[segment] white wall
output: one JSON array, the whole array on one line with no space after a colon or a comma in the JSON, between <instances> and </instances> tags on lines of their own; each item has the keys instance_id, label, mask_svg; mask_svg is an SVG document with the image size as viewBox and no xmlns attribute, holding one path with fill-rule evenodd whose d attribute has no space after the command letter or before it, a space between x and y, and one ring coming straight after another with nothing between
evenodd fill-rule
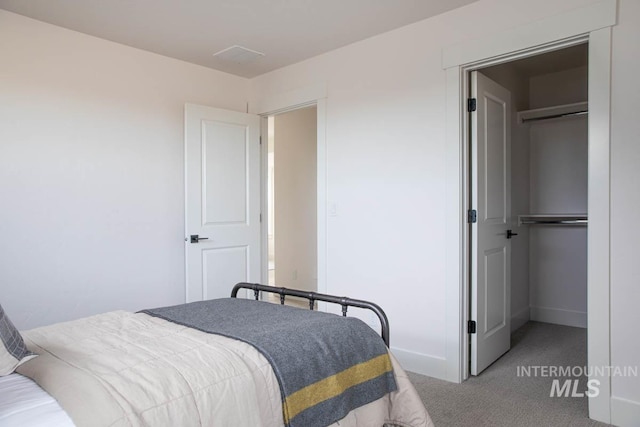
<instances>
[{"instance_id":1,"label":"white wall","mask_svg":"<svg viewBox=\"0 0 640 427\"><path fill-rule=\"evenodd\" d=\"M581 327L587 327L587 228L571 226L530 226L530 299L532 320ZM587 212L587 153L588 149L587 120L584 115L567 119L535 122L530 125L531 180L530 201L531 213L581 214Z\"/></svg>"},{"instance_id":2,"label":"white wall","mask_svg":"<svg viewBox=\"0 0 640 427\"><path fill-rule=\"evenodd\" d=\"M530 103L529 108L533 109L580 102L584 102L588 100L588 67L584 66L546 74L534 76L530 79Z\"/></svg>"},{"instance_id":3,"label":"white wall","mask_svg":"<svg viewBox=\"0 0 640 427\"><path fill-rule=\"evenodd\" d=\"M316 190L317 110L315 106L296 110L275 116L274 125L275 189L275 285L308 291L317 291L317 202Z\"/></svg>"},{"instance_id":4,"label":"white wall","mask_svg":"<svg viewBox=\"0 0 640 427\"><path fill-rule=\"evenodd\" d=\"M533 2L522 0L482 0L465 7L334 51L253 79L252 106L273 95L320 84L327 87L327 146L328 200L337 203L337 216L328 218L328 292L365 297L382 302L390 317L392 345L409 368L441 377L445 377L445 253L444 212L442 206L445 184L445 73L441 67L441 49L446 46L491 34L592 3L592 0L544 0ZM613 28L612 147L612 265L612 342L611 355L613 364L638 364L640 341L629 339L640 320L640 312L634 308L640 295L636 250L640 228L630 225L634 212L640 211L640 192L635 191L635 184L640 178L640 147L636 137L640 132L640 121L635 117L640 94L636 76L640 74L640 1L620 0L619 24ZM613 378L613 395L640 404L640 382L635 378Z\"/></svg>"},{"instance_id":5,"label":"white wall","mask_svg":"<svg viewBox=\"0 0 640 427\"><path fill-rule=\"evenodd\" d=\"M587 227L530 226L530 299L532 320L582 327L587 327ZM588 142L587 121L586 116L576 116L571 118L534 122L528 125L530 136L530 213L587 213ZM529 82L530 108L539 108L588 101L588 67L579 67L532 77Z\"/></svg>"},{"instance_id":6,"label":"white wall","mask_svg":"<svg viewBox=\"0 0 640 427\"><path fill-rule=\"evenodd\" d=\"M184 240L183 113L185 101L242 111L246 108L248 80L102 40L0 10L0 239L0 302L18 327L24 329L115 309L138 309L184 302Z\"/></svg>"}]
</instances>

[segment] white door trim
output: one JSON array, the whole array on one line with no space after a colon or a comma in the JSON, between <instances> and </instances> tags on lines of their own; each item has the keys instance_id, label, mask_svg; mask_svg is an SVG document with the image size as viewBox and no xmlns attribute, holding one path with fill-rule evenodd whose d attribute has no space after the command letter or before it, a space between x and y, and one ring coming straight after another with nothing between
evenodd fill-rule
<instances>
[{"instance_id":1,"label":"white door trim","mask_svg":"<svg viewBox=\"0 0 640 427\"><path fill-rule=\"evenodd\" d=\"M610 366L610 168L609 164L610 146L611 26L616 24L617 0L605 0L594 4L496 34L488 38L470 41L443 51L443 66L446 76L446 124L447 130L446 167L446 229L448 237L446 251L446 379L459 383L468 377L468 360L469 350L466 330L469 302L469 261L468 250L469 237L466 215L469 191L468 186L468 129L465 100L469 93L467 73L471 70L589 41L589 180L588 277L588 358L590 366ZM611 386L609 378L597 378L600 382L600 394L589 401L589 417L607 423L611 421Z\"/></svg>"},{"instance_id":2,"label":"white door trim","mask_svg":"<svg viewBox=\"0 0 640 427\"><path fill-rule=\"evenodd\" d=\"M589 77L588 81L589 105L588 134L588 204L589 224L588 231L587 276L588 280L587 299L587 323L588 361L589 365L599 367L610 366L611 343L610 338L611 327L610 316L610 120L611 78L611 27L589 33ZM600 381L600 396L589 398L589 417L606 423L611 423L611 382L609 376L589 377Z\"/></svg>"},{"instance_id":3,"label":"white door trim","mask_svg":"<svg viewBox=\"0 0 640 427\"><path fill-rule=\"evenodd\" d=\"M255 103L257 107L251 108L252 112L263 117L262 122L262 135L267 135L266 128L267 117L273 115L309 106L315 105L317 110L317 246L317 293L327 293L327 154L326 131L326 89L323 85L303 88L288 92L269 96ZM262 213L267 212L267 170L266 166L267 152L267 143L263 140L262 149ZM268 242L266 220L263 220L262 235L262 270L264 275L267 270L268 256L267 246ZM319 309L326 310L326 305L319 304ZM263 283L267 283L268 277L262 277Z\"/></svg>"},{"instance_id":4,"label":"white door trim","mask_svg":"<svg viewBox=\"0 0 640 427\"><path fill-rule=\"evenodd\" d=\"M491 58L497 59L503 56L508 56L510 61L514 59L513 54L530 48L564 40L615 25L617 17L617 0L601 0L590 5L574 9L527 24L484 37L471 40L443 49L442 60L442 68L444 69L485 60Z\"/></svg>"}]
</instances>

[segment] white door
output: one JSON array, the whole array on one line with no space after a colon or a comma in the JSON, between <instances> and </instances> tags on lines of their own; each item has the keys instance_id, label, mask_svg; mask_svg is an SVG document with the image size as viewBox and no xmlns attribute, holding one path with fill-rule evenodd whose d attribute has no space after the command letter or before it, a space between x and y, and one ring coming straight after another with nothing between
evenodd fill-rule
<instances>
[{"instance_id":1,"label":"white door","mask_svg":"<svg viewBox=\"0 0 640 427\"><path fill-rule=\"evenodd\" d=\"M230 296L231 288L238 282L260 282L261 269L260 218L260 122L259 116L191 104L185 104L185 131L186 233L186 302Z\"/></svg>"},{"instance_id":2,"label":"white door","mask_svg":"<svg viewBox=\"0 0 640 427\"><path fill-rule=\"evenodd\" d=\"M471 207L477 211L477 222L471 224L471 320L476 322L476 332L471 334L471 375L477 375L510 349L510 256L511 246L507 231L511 222L510 171L510 92L477 71L471 74L471 96L476 99L476 111L471 113Z\"/></svg>"}]
</instances>

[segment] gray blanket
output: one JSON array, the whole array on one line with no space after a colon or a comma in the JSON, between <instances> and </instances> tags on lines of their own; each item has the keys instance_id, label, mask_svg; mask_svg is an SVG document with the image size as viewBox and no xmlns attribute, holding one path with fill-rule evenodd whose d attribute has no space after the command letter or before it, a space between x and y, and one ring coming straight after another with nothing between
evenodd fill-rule
<instances>
[{"instance_id":1,"label":"gray blanket","mask_svg":"<svg viewBox=\"0 0 640 427\"><path fill-rule=\"evenodd\" d=\"M346 318L331 314L243 299L227 298L147 310L141 312L209 333L214 333L247 342L259 350L272 365L281 389L285 424L295 427L327 426L346 416L349 411L378 399L397 388L387 349L380 337L363 322L355 318Z\"/></svg>"}]
</instances>

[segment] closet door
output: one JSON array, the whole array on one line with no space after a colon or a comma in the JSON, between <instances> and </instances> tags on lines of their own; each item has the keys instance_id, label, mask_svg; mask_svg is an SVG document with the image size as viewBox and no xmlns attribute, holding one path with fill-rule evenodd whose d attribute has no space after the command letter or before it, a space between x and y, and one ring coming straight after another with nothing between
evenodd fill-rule
<instances>
[{"instance_id":1,"label":"closet door","mask_svg":"<svg viewBox=\"0 0 640 427\"><path fill-rule=\"evenodd\" d=\"M477 210L477 221L471 224L471 320L475 321L476 331L471 334L471 375L477 375L510 349L510 267L511 245L507 231L510 224L511 209L510 190L510 107L511 97L510 92L478 72L472 72L471 95L476 99L476 111L471 113L471 198L472 208Z\"/></svg>"}]
</instances>

